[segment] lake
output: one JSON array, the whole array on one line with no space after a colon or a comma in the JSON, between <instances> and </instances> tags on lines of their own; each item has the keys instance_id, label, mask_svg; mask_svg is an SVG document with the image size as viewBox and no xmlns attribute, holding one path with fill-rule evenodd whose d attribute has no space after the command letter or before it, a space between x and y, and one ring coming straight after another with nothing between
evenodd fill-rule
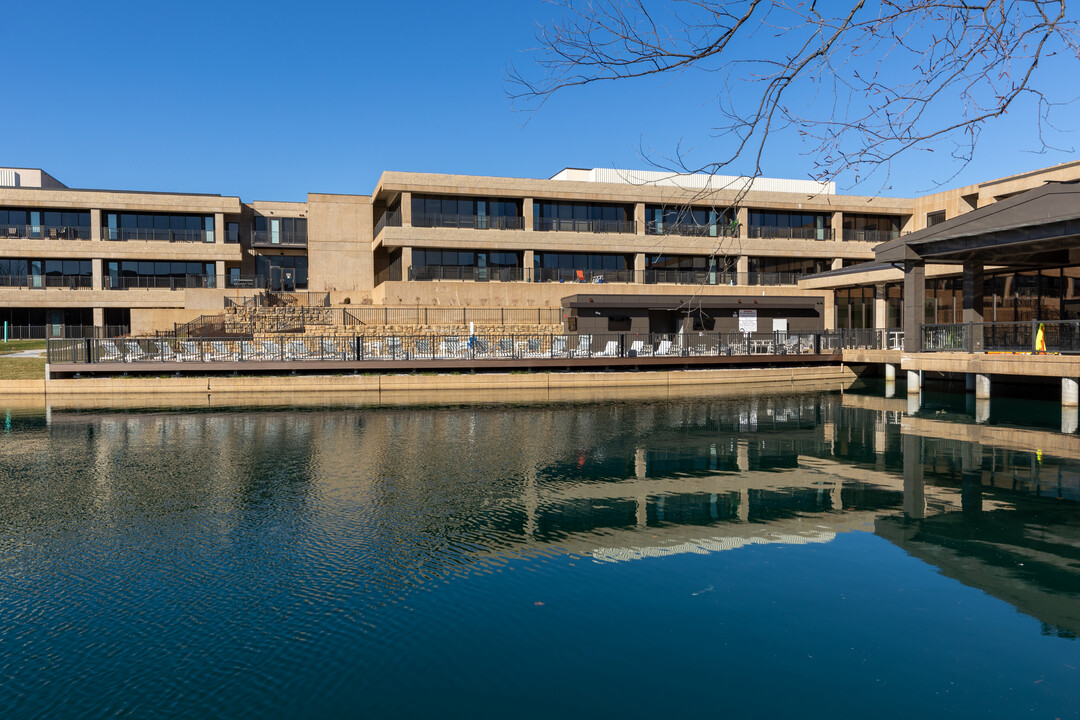
<instances>
[{"instance_id":1,"label":"lake","mask_svg":"<svg viewBox=\"0 0 1080 720\"><path fill-rule=\"evenodd\" d=\"M980 424L964 395L927 395L918 409L871 388L859 393L768 394L682 400L453 407L304 407L94 411L0 408L0 718L135 716L249 718L340 717L943 717L1080 717L1080 436L1060 434L1054 403L1008 399Z\"/></svg>"}]
</instances>

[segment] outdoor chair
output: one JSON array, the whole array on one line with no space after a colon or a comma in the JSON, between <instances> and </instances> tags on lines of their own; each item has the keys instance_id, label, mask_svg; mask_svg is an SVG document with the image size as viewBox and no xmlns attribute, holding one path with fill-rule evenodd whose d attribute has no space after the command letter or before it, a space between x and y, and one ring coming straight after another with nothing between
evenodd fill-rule
<instances>
[{"instance_id":1,"label":"outdoor chair","mask_svg":"<svg viewBox=\"0 0 1080 720\"><path fill-rule=\"evenodd\" d=\"M129 340L124 343L124 348L125 360L129 362L141 360L147 358L148 354L144 351L138 342L134 340Z\"/></svg>"},{"instance_id":2,"label":"outdoor chair","mask_svg":"<svg viewBox=\"0 0 1080 720\"><path fill-rule=\"evenodd\" d=\"M538 357L543 356L541 337L531 337L526 340L525 353L530 357Z\"/></svg>"},{"instance_id":3,"label":"outdoor chair","mask_svg":"<svg viewBox=\"0 0 1080 720\"><path fill-rule=\"evenodd\" d=\"M665 356L673 354L672 347L672 340L663 340L658 343L655 354L659 356Z\"/></svg>"},{"instance_id":4,"label":"outdoor chair","mask_svg":"<svg viewBox=\"0 0 1080 720\"><path fill-rule=\"evenodd\" d=\"M363 350L362 359L383 359L383 343L380 341L362 341L362 348Z\"/></svg>"},{"instance_id":5,"label":"outdoor chair","mask_svg":"<svg viewBox=\"0 0 1080 720\"><path fill-rule=\"evenodd\" d=\"M438 355L443 358L454 359L460 358L462 354L462 345L460 337L449 337L440 341Z\"/></svg>"},{"instance_id":6,"label":"outdoor chair","mask_svg":"<svg viewBox=\"0 0 1080 720\"><path fill-rule=\"evenodd\" d=\"M475 357L484 357L488 355L490 349L488 340L484 338L476 337L473 343L473 352Z\"/></svg>"},{"instance_id":7,"label":"outdoor chair","mask_svg":"<svg viewBox=\"0 0 1080 720\"><path fill-rule=\"evenodd\" d=\"M417 358L433 358L432 343L429 338L420 338L415 341L414 346L413 356Z\"/></svg>"},{"instance_id":8,"label":"outdoor chair","mask_svg":"<svg viewBox=\"0 0 1080 720\"><path fill-rule=\"evenodd\" d=\"M176 359L176 354L168 341L159 340L154 342L156 353L156 359L164 362L171 361Z\"/></svg>"},{"instance_id":9,"label":"outdoor chair","mask_svg":"<svg viewBox=\"0 0 1080 720\"><path fill-rule=\"evenodd\" d=\"M606 344L603 350L597 353L596 356L605 357L615 357L619 355L619 342L616 340L609 340Z\"/></svg>"},{"instance_id":10,"label":"outdoor chair","mask_svg":"<svg viewBox=\"0 0 1080 720\"><path fill-rule=\"evenodd\" d=\"M515 356L515 350L512 339L508 338L500 338L497 343L497 355L500 357L509 357L511 358Z\"/></svg>"},{"instance_id":11,"label":"outdoor chair","mask_svg":"<svg viewBox=\"0 0 1080 720\"><path fill-rule=\"evenodd\" d=\"M322 359L326 359L345 360L347 354L345 350L339 348L334 338L321 338L320 349Z\"/></svg>"},{"instance_id":12,"label":"outdoor chair","mask_svg":"<svg viewBox=\"0 0 1080 720\"><path fill-rule=\"evenodd\" d=\"M240 341L239 346L238 355L237 359L246 361L263 359L263 352L255 346L253 342L247 341Z\"/></svg>"},{"instance_id":13,"label":"outdoor chair","mask_svg":"<svg viewBox=\"0 0 1080 720\"><path fill-rule=\"evenodd\" d=\"M281 349L279 344L277 341L265 340L260 343L262 351L262 359L271 359L276 360L280 358L281 354Z\"/></svg>"},{"instance_id":14,"label":"outdoor chair","mask_svg":"<svg viewBox=\"0 0 1080 720\"><path fill-rule=\"evenodd\" d=\"M236 353L223 341L212 341L210 344L210 352L208 359L212 361L217 361L222 360L227 361L237 359Z\"/></svg>"},{"instance_id":15,"label":"outdoor chair","mask_svg":"<svg viewBox=\"0 0 1080 720\"><path fill-rule=\"evenodd\" d=\"M177 358L180 361L202 361L202 356L201 349L196 341L188 341L180 342L181 350Z\"/></svg>"},{"instance_id":16,"label":"outdoor chair","mask_svg":"<svg viewBox=\"0 0 1080 720\"><path fill-rule=\"evenodd\" d=\"M386 347L387 353L392 358L396 359L402 356L402 338L395 336L386 338Z\"/></svg>"},{"instance_id":17,"label":"outdoor chair","mask_svg":"<svg viewBox=\"0 0 1080 720\"><path fill-rule=\"evenodd\" d=\"M586 356L591 355L592 336L588 334L582 334L578 336L578 343L577 347L573 352L574 357L583 355Z\"/></svg>"},{"instance_id":18,"label":"outdoor chair","mask_svg":"<svg viewBox=\"0 0 1080 720\"><path fill-rule=\"evenodd\" d=\"M562 335L558 336L555 336L552 341L551 354L552 357L563 357L567 355L567 337Z\"/></svg>"},{"instance_id":19,"label":"outdoor chair","mask_svg":"<svg viewBox=\"0 0 1080 720\"><path fill-rule=\"evenodd\" d=\"M100 350L99 361L104 362L120 362L124 361L124 356L114 341L101 341L99 345Z\"/></svg>"},{"instance_id":20,"label":"outdoor chair","mask_svg":"<svg viewBox=\"0 0 1080 720\"><path fill-rule=\"evenodd\" d=\"M307 359L311 356L304 340L293 340L288 342L285 348L285 356L286 360L298 360Z\"/></svg>"}]
</instances>

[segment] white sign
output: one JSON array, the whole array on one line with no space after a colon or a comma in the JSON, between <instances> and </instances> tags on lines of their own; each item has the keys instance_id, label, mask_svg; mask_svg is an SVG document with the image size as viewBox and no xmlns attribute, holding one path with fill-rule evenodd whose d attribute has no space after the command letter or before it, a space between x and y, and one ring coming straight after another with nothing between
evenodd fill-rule
<instances>
[{"instance_id":1,"label":"white sign","mask_svg":"<svg viewBox=\"0 0 1080 720\"><path fill-rule=\"evenodd\" d=\"M746 310L741 308L739 311L739 331L744 333L753 332L757 332L758 326L758 322L757 311L753 309Z\"/></svg>"}]
</instances>

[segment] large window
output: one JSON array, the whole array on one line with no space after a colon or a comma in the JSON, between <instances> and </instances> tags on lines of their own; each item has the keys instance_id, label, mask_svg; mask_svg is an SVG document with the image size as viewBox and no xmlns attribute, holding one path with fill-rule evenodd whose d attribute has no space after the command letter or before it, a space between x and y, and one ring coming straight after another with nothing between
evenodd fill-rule
<instances>
[{"instance_id":1,"label":"large window","mask_svg":"<svg viewBox=\"0 0 1080 720\"><path fill-rule=\"evenodd\" d=\"M711 285L726 284L737 284L736 270L737 258L724 256L656 255L646 255L645 283L706 284Z\"/></svg>"},{"instance_id":2,"label":"large window","mask_svg":"<svg viewBox=\"0 0 1080 720\"><path fill-rule=\"evenodd\" d=\"M105 212L103 216L102 237L107 240L147 240L177 242L215 242L213 216L169 214Z\"/></svg>"},{"instance_id":3,"label":"large window","mask_svg":"<svg viewBox=\"0 0 1080 720\"><path fill-rule=\"evenodd\" d=\"M410 280L474 280L483 281L493 279L504 281L521 280L521 254L516 252L439 250L433 249L413 249Z\"/></svg>"},{"instance_id":4,"label":"large window","mask_svg":"<svg viewBox=\"0 0 1080 720\"><path fill-rule=\"evenodd\" d=\"M92 261L88 260L9 259L0 259L0 287L23 287L40 288L47 287L70 288L89 288L92 283Z\"/></svg>"},{"instance_id":5,"label":"large window","mask_svg":"<svg viewBox=\"0 0 1080 720\"><path fill-rule=\"evenodd\" d=\"M854 329L873 328L875 323L874 310L874 286L839 289L835 291L835 301L836 325L837 329Z\"/></svg>"},{"instance_id":6,"label":"large window","mask_svg":"<svg viewBox=\"0 0 1080 720\"><path fill-rule=\"evenodd\" d=\"M901 218L897 216L879 215L868 215L852 213L843 213L843 241L859 241L881 243L900 237Z\"/></svg>"},{"instance_id":7,"label":"large window","mask_svg":"<svg viewBox=\"0 0 1080 720\"><path fill-rule=\"evenodd\" d=\"M253 243L259 245L306 245L308 238L306 218L281 217L271 217L256 215L254 219L254 232Z\"/></svg>"},{"instance_id":8,"label":"large window","mask_svg":"<svg viewBox=\"0 0 1080 720\"><path fill-rule=\"evenodd\" d=\"M412 226L417 227L453 227L477 229L523 229L521 200L512 199L486 198L427 195L414 195L412 199Z\"/></svg>"},{"instance_id":9,"label":"large window","mask_svg":"<svg viewBox=\"0 0 1080 720\"><path fill-rule=\"evenodd\" d=\"M633 206L595 203L579 203L558 201L536 200L534 204L534 230L541 231L631 233L637 231L633 219Z\"/></svg>"},{"instance_id":10,"label":"large window","mask_svg":"<svg viewBox=\"0 0 1080 720\"><path fill-rule=\"evenodd\" d=\"M673 206L647 205L645 210L646 234L715 237L737 235L737 226L733 223L730 212L713 208L689 208L685 206Z\"/></svg>"},{"instance_id":11,"label":"large window","mask_svg":"<svg viewBox=\"0 0 1080 720\"><path fill-rule=\"evenodd\" d=\"M265 281L266 287L274 291L291 291L308 289L308 258L304 256L287 256L257 255L256 260L256 267L257 275Z\"/></svg>"},{"instance_id":12,"label":"large window","mask_svg":"<svg viewBox=\"0 0 1080 720\"><path fill-rule=\"evenodd\" d=\"M748 214L748 233L750 237L761 238L786 238L820 240L832 239L830 216L823 214L790 212L767 210L750 210Z\"/></svg>"},{"instance_id":13,"label":"large window","mask_svg":"<svg viewBox=\"0 0 1080 720\"><path fill-rule=\"evenodd\" d=\"M802 275L824 272L829 269L830 261L825 259L814 259L775 257L749 257L748 262L748 268L750 273L749 284L771 285L784 284L795 284Z\"/></svg>"},{"instance_id":14,"label":"large window","mask_svg":"<svg viewBox=\"0 0 1080 720\"><path fill-rule=\"evenodd\" d=\"M90 211L86 210L48 210L13 208L0 209L0 237L44 238L49 239L89 239L91 231Z\"/></svg>"},{"instance_id":15,"label":"large window","mask_svg":"<svg viewBox=\"0 0 1080 720\"><path fill-rule=\"evenodd\" d=\"M632 282L633 256L616 254L563 253L537 252L534 256L534 280L539 281L578 282Z\"/></svg>"},{"instance_id":16,"label":"large window","mask_svg":"<svg viewBox=\"0 0 1080 720\"><path fill-rule=\"evenodd\" d=\"M130 260L105 260L104 264L106 277L105 281L107 289L152 288L171 289L216 287L215 263Z\"/></svg>"}]
</instances>

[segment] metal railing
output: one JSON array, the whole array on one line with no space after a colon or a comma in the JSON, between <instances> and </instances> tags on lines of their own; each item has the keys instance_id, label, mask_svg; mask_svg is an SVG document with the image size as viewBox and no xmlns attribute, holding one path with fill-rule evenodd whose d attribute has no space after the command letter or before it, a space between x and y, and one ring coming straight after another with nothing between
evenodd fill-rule
<instances>
[{"instance_id":1,"label":"metal railing","mask_svg":"<svg viewBox=\"0 0 1080 720\"><path fill-rule=\"evenodd\" d=\"M750 225L748 229L748 237L753 238L796 239L825 241L833 239L833 232L831 228L793 227L765 226L756 226Z\"/></svg>"},{"instance_id":2,"label":"metal railing","mask_svg":"<svg viewBox=\"0 0 1080 720\"><path fill-rule=\"evenodd\" d=\"M115 228L101 227L101 239L109 241L128 241L132 240L186 243L194 243L213 242L216 237L214 231L200 230L168 230L144 228Z\"/></svg>"},{"instance_id":3,"label":"metal railing","mask_svg":"<svg viewBox=\"0 0 1080 720\"><path fill-rule=\"evenodd\" d=\"M739 228L728 223L698 224L691 221L687 221L672 223L652 221L646 221L645 228L646 235L673 235L693 237L737 237L739 233Z\"/></svg>"},{"instance_id":4,"label":"metal railing","mask_svg":"<svg viewBox=\"0 0 1080 720\"><path fill-rule=\"evenodd\" d=\"M1050 321L1031 320L1015 322L925 324L921 326L922 339L921 352L1010 352L1033 353L1044 352L1038 346L1040 329L1046 353L1080 353L1080 320Z\"/></svg>"},{"instance_id":5,"label":"metal railing","mask_svg":"<svg viewBox=\"0 0 1080 720\"><path fill-rule=\"evenodd\" d=\"M88 289L93 287L93 278L89 275L43 275L36 275L0 276L0 287L39 289Z\"/></svg>"},{"instance_id":6,"label":"metal railing","mask_svg":"<svg viewBox=\"0 0 1080 720\"><path fill-rule=\"evenodd\" d=\"M904 331L893 329L857 328L854 329L843 329L836 331L839 336L842 349L904 350Z\"/></svg>"},{"instance_id":7,"label":"metal railing","mask_svg":"<svg viewBox=\"0 0 1080 720\"><path fill-rule=\"evenodd\" d=\"M0 224L0 238L41 239L87 240L91 239L92 231L89 226L61 226Z\"/></svg>"},{"instance_id":8,"label":"metal railing","mask_svg":"<svg viewBox=\"0 0 1080 720\"><path fill-rule=\"evenodd\" d=\"M532 270L532 282L586 283L600 284L605 283L635 283L634 270L589 270L554 268L539 268Z\"/></svg>"},{"instance_id":9,"label":"metal railing","mask_svg":"<svg viewBox=\"0 0 1080 720\"><path fill-rule=\"evenodd\" d=\"M544 218L534 218L534 230L539 231L574 232L629 234L637 233L637 221L615 220L587 220Z\"/></svg>"},{"instance_id":10,"label":"metal railing","mask_svg":"<svg viewBox=\"0 0 1080 720\"><path fill-rule=\"evenodd\" d=\"M902 235L900 231L882 230L863 230L843 229L841 236L843 241L848 241L878 243L887 242L898 238Z\"/></svg>"},{"instance_id":11,"label":"metal railing","mask_svg":"<svg viewBox=\"0 0 1080 720\"><path fill-rule=\"evenodd\" d=\"M384 307L378 308L360 306L346 310L355 320L364 325L456 325L467 326L471 323L478 325L553 325L562 323L562 312L560 308L488 308L434 307Z\"/></svg>"},{"instance_id":12,"label":"metal railing","mask_svg":"<svg viewBox=\"0 0 1080 720\"><path fill-rule=\"evenodd\" d=\"M524 229L524 219L519 216L489 216L434 213L418 213L414 212L412 216L412 227L421 227L430 228L434 227L476 229L519 230Z\"/></svg>"},{"instance_id":13,"label":"metal railing","mask_svg":"<svg viewBox=\"0 0 1080 720\"><path fill-rule=\"evenodd\" d=\"M472 266L460 266L437 265L433 266L410 266L408 276L409 281L471 281L484 282L488 281L509 282L518 282L526 279L526 272L525 268L494 267L480 268Z\"/></svg>"},{"instance_id":14,"label":"metal railing","mask_svg":"<svg viewBox=\"0 0 1080 720\"><path fill-rule=\"evenodd\" d=\"M733 286L765 286L796 285L801 274L797 273L765 273L759 272L745 273L699 270L676 270L653 269L645 271L644 280L646 284L724 285Z\"/></svg>"},{"instance_id":15,"label":"metal railing","mask_svg":"<svg viewBox=\"0 0 1080 720\"><path fill-rule=\"evenodd\" d=\"M251 246L306 246L308 242L308 236L306 232L302 233L280 231L274 232L269 230L265 231L256 230L251 232Z\"/></svg>"},{"instance_id":16,"label":"metal railing","mask_svg":"<svg viewBox=\"0 0 1080 720\"><path fill-rule=\"evenodd\" d=\"M385 227L402 227L402 214L400 210L390 212L384 212L383 214L375 224L374 229L374 235L376 238Z\"/></svg>"},{"instance_id":17,"label":"metal railing","mask_svg":"<svg viewBox=\"0 0 1080 720\"><path fill-rule=\"evenodd\" d=\"M134 338L126 340L87 339L83 340L57 339L47 341L47 357L49 363L94 364L188 362L259 362L324 361L357 362L367 361L464 360L481 362L488 360L665 358L677 362L679 358L837 354L840 348L834 333L703 333L683 334L585 333L567 334L399 335L310 336L275 340L240 338Z\"/></svg>"},{"instance_id":18,"label":"metal railing","mask_svg":"<svg viewBox=\"0 0 1080 720\"><path fill-rule=\"evenodd\" d=\"M113 338L127 335L130 331L130 327L126 325L97 326L48 324L42 325L10 325L6 327L7 337L12 340L42 340L50 338Z\"/></svg>"}]
</instances>

